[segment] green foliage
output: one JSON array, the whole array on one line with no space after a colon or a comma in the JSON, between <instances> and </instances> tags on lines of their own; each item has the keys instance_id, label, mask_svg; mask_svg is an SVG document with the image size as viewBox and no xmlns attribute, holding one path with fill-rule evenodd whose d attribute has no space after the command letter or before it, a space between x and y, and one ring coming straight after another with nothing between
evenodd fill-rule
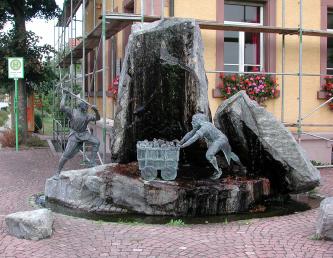
<instances>
[{"instance_id":1,"label":"green foliage","mask_svg":"<svg viewBox=\"0 0 333 258\"><path fill-rule=\"evenodd\" d=\"M317 241L322 239L319 234L315 234L313 235L308 239L313 240Z\"/></svg>"},{"instance_id":2,"label":"green foliage","mask_svg":"<svg viewBox=\"0 0 333 258\"><path fill-rule=\"evenodd\" d=\"M34 128L34 132L38 132L42 129L43 125L42 117L40 113L39 112L35 112L34 116L35 124Z\"/></svg>"},{"instance_id":3,"label":"green foliage","mask_svg":"<svg viewBox=\"0 0 333 258\"><path fill-rule=\"evenodd\" d=\"M46 115L48 116L45 116L43 121L44 123L44 134L47 135L52 135L53 131L53 117L52 119L51 115Z\"/></svg>"},{"instance_id":4,"label":"green foliage","mask_svg":"<svg viewBox=\"0 0 333 258\"><path fill-rule=\"evenodd\" d=\"M3 127L6 122L8 118L9 112L7 111L0 111L0 128L2 125Z\"/></svg>"},{"instance_id":5,"label":"green foliage","mask_svg":"<svg viewBox=\"0 0 333 258\"><path fill-rule=\"evenodd\" d=\"M184 222L180 219L171 219L167 224L167 225L174 226L185 226L185 222Z\"/></svg>"},{"instance_id":6,"label":"green foliage","mask_svg":"<svg viewBox=\"0 0 333 258\"><path fill-rule=\"evenodd\" d=\"M7 22L13 22L17 23L17 20L22 19L25 21L29 21L33 19L33 18L50 19L54 18L58 16L60 12L60 10L57 5L55 0L0 0L0 30L3 29L3 25ZM23 17L17 17L17 14L21 14Z\"/></svg>"},{"instance_id":7,"label":"green foliage","mask_svg":"<svg viewBox=\"0 0 333 258\"><path fill-rule=\"evenodd\" d=\"M27 89L28 93L36 92L39 93L46 93L50 92L57 77L53 70L50 60L50 56L54 49L49 45L38 46L38 43L40 39L34 32L26 32L25 37L26 48L25 53L20 55L24 57L25 81L25 86ZM7 32L0 32L0 56L3 57L18 56L16 47L17 45L15 30L13 29ZM1 82L0 86L3 92L10 93L14 87L13 80L8 78L7 58L0 58L0 78Z\"/></svg>"}]
</instances>

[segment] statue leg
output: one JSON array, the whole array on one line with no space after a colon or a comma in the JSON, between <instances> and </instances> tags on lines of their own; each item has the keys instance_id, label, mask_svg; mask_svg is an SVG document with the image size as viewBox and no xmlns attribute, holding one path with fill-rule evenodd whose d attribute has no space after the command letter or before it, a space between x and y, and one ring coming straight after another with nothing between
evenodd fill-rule
<instances>
[{"instance_id":1,"label":"statue leg","mask_svg":"<svg viewBox=\"0 0 333 258\"><path fill-rule=\"evenodd\" d=\"M220 143L218 142L214 142L208 149L206 153L206 158L213 166L215 170L214 174L209 178L215 180L216 180L220 178L222 174L222 170L218 167L217 160L215 156L216 154L220 149Z\"/></svg>"},{"instance_id":2,"label":"statue leg","mask_svg":"<svg viewBox=\"0 0 333 258\"><path fill-rule=\"evenodd\" d=\"M91 163L90 166L92 167L96 166L96 163L97 153L99 149L100 143L98 139L98 138L93 135L91 135L87 141L87 143L89 143L92 147L90 162Z\"/></svg>"},{"instance_id":3,"label":"statue leg","mask_svg":"<svg viewBox=\"0 0 333 258\"><path fill-rule=\"evenodd\" d=\"M76 154L79 150L79 143L74 141L70 141L70 139L67 143L65 150L60 159L58 165L58 167L55 174L56 176L60 176L59 175L64 166L66 162Z\"/></svg>"}]
</instances>

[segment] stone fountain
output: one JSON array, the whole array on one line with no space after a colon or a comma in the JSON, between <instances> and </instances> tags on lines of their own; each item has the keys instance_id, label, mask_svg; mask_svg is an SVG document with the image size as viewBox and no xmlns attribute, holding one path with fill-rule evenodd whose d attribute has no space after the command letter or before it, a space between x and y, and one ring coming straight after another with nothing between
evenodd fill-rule
<instances>
[{"instance_id":1,"label":"stone fountain","mask_svg":"<svg viewBox=\"0 0 333 258\"><path fill-rule=\"evenodd\" d=\"M180 216L215 215L234 213L247 211L250 206L274 194L296 193L310 190L319 184L319 173L312 165L287 129L263 108L259 106L242 92L227 100L219 108L214 118L214 125L228 137L232 149L246 169L232 163L227 167L223 153L217 154L224 172L223 178L216 180L209 179L215 169L205 160L206 144L200 141L180 151L178 174L175 180L167 181L155 177L148 181L141 178L137 158L137 142L147 140L151 141L155 138L170 141L180 139L192 128L191 119L194 114L200 112L211 118L208 101L208 88L204 65L202 40L199 26L191 19L166 19L149 24L134 25L128 43L120 78L117 108L111 142L112 163L94 168L61 172L60 178L51 178L46 181L45 192L48 201L54 201L69 207L93 213L110 214L117 212Z\"/></svg>"}]
</instances>

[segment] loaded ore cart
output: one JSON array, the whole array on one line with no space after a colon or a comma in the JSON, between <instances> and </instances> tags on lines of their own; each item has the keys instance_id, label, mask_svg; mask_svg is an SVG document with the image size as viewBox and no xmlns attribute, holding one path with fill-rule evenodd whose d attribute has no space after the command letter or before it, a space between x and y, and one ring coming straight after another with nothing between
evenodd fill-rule
<instances>
[{"instance_id":1,"label":"loaded ore cart","mask_svg":"<svg viewBox=\"0 0 333 258\"><path fill-rule=\"evenodd\" d=\"M152 141L145 140L145 141L137 141L137 156L140 172L141 170L141 177L145 180L154 180L157 176L158 170L162 171L161 172L161 178L164 180L173 180L176 178L177 174L180 147L177 142L171 142L160 140L155 139Z\"/></svg>"}]
</instances>

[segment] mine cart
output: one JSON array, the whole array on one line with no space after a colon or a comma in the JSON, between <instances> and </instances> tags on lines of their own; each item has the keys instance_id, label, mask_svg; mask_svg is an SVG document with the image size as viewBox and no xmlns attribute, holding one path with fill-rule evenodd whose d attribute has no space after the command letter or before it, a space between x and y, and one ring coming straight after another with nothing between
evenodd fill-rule
<instances>
[{"instance_id":1,"label":"mine cart","mask_svg":"<svg viewBox=\"0 0 333 258\"><path fill-rule=\"evenodd\" d=\"M176 178L177 174L180 147L178 143L174 142L167 142L162 140L158 140L154 139L153 141L146 140L137 142L137 156L140 172L141 170L141 177L146 180L154 180L157 176L157 171L160 170L161 172L161 176L163 180L173 180Z\"/></svg>"}]
</instances>

